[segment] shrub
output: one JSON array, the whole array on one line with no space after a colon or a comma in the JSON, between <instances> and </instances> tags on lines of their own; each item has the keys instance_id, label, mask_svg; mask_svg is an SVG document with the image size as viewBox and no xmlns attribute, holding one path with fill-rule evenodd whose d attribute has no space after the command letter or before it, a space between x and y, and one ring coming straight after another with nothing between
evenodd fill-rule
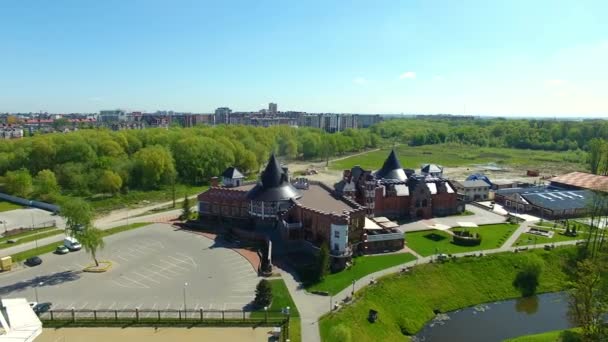
<instances>
[{"instance_id":1,"label":"shrub","mask_svg":"<svg viewBox=\"0 0 608 342\"><path fill-rule=\"evenodd\" d=\"M272 301L272 289L269 282L265 279L261 279L256 287L254 303L257 307L265 307L269 306Z\"/></svg>"},{"instance_id":2,"label":"shrub","mask_svg":"<svg viewBox=\"0 0 608 342\"><path fill-rule=\"evenodd\" d=\"M512 285L521 291L522 296L526 297L534 295L539 284L539 279L542 269L544 265L544 261L539 257L535 255L529 255L529 257L525 260L523 265L520 270L517 274L515 279Z\"/></svg>"}]
</instances>

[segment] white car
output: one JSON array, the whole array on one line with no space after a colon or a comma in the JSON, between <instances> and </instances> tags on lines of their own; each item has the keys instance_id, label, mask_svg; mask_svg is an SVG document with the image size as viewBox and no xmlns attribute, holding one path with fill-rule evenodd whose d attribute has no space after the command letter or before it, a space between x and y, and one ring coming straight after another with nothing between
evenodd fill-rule
<instances>
[{"instance_id":1,"label":"white car","mask_svg":"<svg viewBox=\"0 0 608 342\"><path fill-rule=\"evenodd\" d=\"M81 245L76 238L72 237L66 237L64 240L64 246L68 248L71 251L77 251L81 249L82 247Z\"/></svg>"}]
</instances>

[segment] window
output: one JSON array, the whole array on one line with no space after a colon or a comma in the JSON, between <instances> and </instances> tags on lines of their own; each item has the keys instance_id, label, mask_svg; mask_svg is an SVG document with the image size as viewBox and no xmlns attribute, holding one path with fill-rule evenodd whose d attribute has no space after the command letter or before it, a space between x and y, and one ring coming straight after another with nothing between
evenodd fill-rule
<instances>
[{"instance_id":1,"label":"window","mask_svg":"<svg viewBox=\"0 0 608 342\"><path fill-rule=\"evenodd\" d=\"M427 207L428 203L426 199L425 198L422 202L422 207Z\"/></svg>"},{"instance_id":2,"label":"window","mask_svg":"<svg viewBox=\"0 0 608 342\"><path fill-rule=\"evenodd\" d=\"M339 245L340 244L336 243L334 245L334 250L337 250L335 251L339 250Z\"/></svg>"},{"instance_id":3,"label":"window","mask_svg":"<svg viewBox=\"0 0 608 342\"><path fill-rule=\"evenodd\" d=\"M339 231L335 231L334 233L334 237L336 238L340 238L340 232Z\"/></svg>"}]
</instances>

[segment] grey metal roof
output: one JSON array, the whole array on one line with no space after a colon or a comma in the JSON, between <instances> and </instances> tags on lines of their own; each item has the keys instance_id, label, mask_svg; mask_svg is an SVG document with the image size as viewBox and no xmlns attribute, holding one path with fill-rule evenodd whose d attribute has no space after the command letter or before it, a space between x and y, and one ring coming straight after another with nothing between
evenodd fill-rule
<instances>
[{"instance_id":1,"label":"grey metal roof","mask_svg":"<svg viewBox=\"0 0 608 342\"><path fill-rule=\"evenodd\" d=\"M245 178L243 174L237 169L234 167L228 167L221 175L222 177L232 179L240 179Z\"/></svg>"},{"instance_id":2,"label":"grey metal roof","mask_svg":"<svg viewBox=\"0 0 608 342\"><path fill-rule=\"evenodd\" d=\"M301 192L294 187L292 185L288 180L288 176L279 163L273 153L270 158L268 163L260 178L260 182L257 183L255 187L248 192L247 197L252 200L270 202L283 201L291 199L296 199L302 196Z\"/></svg>"},{"instance_id":3,"label":"grey metal roof","mask_svg":"<svg viewBox=\"0 0 608 342\"><path fill-rule=\"evenodd\" d=\"M539 192L521 193L520 195L531 204L540 207L552 210L579 209L584 209L588 204L594 194L590 191L584 190L576 190L572 191L555 191Z\"/></svg>"},{"instance_id":4,"label":"grey metal roof","mask_svg":"<svg viewBox=\"0 0 608 342\"><path fill-rule=\"evenodd\" d=\"M391 179L395 180L404 181L408 179L398 159L394 150L391 150L390 154L383 164L382 168L375 173L376 178L381 179Z\"/></svg>"}]
</instances>

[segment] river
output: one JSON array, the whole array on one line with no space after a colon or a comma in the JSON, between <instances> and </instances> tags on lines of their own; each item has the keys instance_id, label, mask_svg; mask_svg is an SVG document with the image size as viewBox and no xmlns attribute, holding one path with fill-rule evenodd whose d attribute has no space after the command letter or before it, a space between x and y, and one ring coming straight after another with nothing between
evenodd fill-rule
<instances>
[{"instance_id":1,"label":"river","mask_svg":"<svg viewBox=\"0 0 608 342\"><path fill-rule=\"evenodd\" d=\"M493 342L524 335L569 328L572 326L567 317L568 302L566 293L549 293L535 296L479 305L472 307L438 315L417 334L413 341L438 342Z\"/></svg>"}]
</instances>

